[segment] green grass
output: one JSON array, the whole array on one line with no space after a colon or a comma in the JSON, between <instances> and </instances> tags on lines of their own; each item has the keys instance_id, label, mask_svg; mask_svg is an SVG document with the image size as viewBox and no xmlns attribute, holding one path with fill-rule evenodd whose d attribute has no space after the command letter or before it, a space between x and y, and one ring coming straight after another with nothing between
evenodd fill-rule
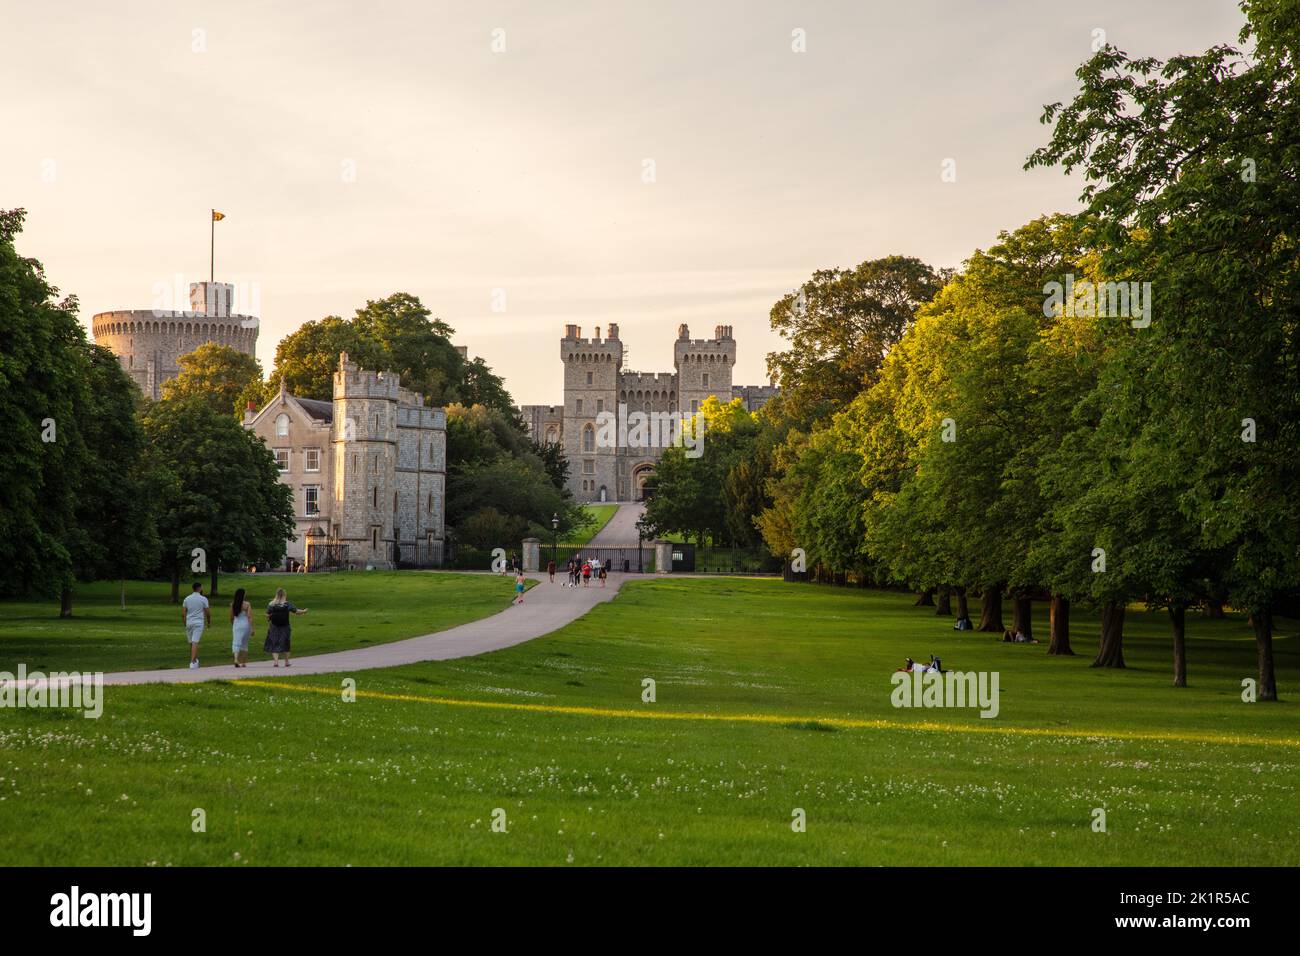
<instances>
[{"instance_id":1,"label":"green grass","mask_svg":"<svg viewBox=\"0 0 1300 956\"><path fill-rule=\"evenodd\" d=\"M959 632L906 594L720 578L642 580L556 634L490 655L354 674L360 697L347 704L337 695L343 675L292 678L290 690L247 683L108 688L105 715L95 722L61 711L0 711L0 865L21 864L907 864L1294 865L1300 862L1300 648L1293 621L1280 621L1276 646L1282 704L1242 704L1239 681L1255 672L1253 641L1242 619L1189 620L1189 688L1172 689L1164 616L1133 612L1126 630L1127 671L1089 669L1097 622L1075 609L1075 658L1048 658L1044 646L1005 645L986 634ZM894 709L889 676L903 657L932 654L952 669L999 672L1002 712L988 721L971 711ZM206 810L207 833L191 832L193 809ZM1092 832L1094 807L1107 811L1107 833ZM642 702L642 679L657 681L657 702ZM495 808L506 811L507 833L490 830ZM807 813L807 833L789 827L796 807ZM845 729L845 720L884 720L883 727Z\"/></svg>"},{"instance_id":2,"label":"green grass","mask_svg":"<svg viewBox=\"0 0 1300 956\"><path fill-rule=\"evenodd\" d=\"M558 542L558 546L564 548L580 547L587 544L591 539L603 529L620 507L616 504L585 504L584 508L594 521L580 533L571 536L567 539Z\"/></svg>"},{"instance_id":3,"label":"green grass","mask_svg":"<svg viewBox=\"0 0 1300 956\"><path fill-rule=\"evenodd\" d=\"M211 599L212 622L199 648L202 664L230 663L229 603L237 587L245 587L253 609L255 637L250 643L250 660L270 659L261 649L267 631L264 610L278 587L285 587L290 600L310 613L293 619L293 652L299 655L351 649L413 637L465 623L505 608L513 594L513 580L493 575L460 575L378 571L303 575L222 575L219 596ZM76 589L72 619L59 619L57 602L0 601L0 670L14 671L20 661L30 670L112 671L186 666L189 653L180 607L169 602L169 584L162 582L128 581L126 611L120 608L120 584L106 581ZM189 592L190 581L182 581L182 597Z\"/></svg>"}]
</instances>

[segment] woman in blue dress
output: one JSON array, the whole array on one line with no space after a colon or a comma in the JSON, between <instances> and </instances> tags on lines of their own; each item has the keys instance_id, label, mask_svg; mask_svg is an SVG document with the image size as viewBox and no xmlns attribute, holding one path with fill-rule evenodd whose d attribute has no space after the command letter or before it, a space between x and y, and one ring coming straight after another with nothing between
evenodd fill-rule
<instances>
[{"instance_id":1,"label":"woman in blue dress","mask_svg":"<svg viewBox=\"0 0 1300 956\"><path fill-rule=\"evenodd\" d=\"M239 587L235 594L231 606L232 640L232 651L235 667L246 667L249 641L253 633L251 618L251 606L245 598L246 594L245 589Z\"/></svg>"}]
</instances>

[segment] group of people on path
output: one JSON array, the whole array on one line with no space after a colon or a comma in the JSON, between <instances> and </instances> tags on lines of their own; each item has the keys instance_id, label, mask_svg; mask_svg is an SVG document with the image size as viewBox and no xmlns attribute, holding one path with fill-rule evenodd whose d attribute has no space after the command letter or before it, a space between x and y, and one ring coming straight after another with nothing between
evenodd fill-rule
<instances>
[{"instance_id":1,"label":"group of people on path","mask_svg":"<svg viewBox=\"0 0 1300 956\"><path fill-rule=\"evenodd\" d=\"M588 586L593 576L598 579L601 587L605 586L608 573L607 563L602 563L599 558L595 557L585 560L579 556L568 560L566 568L568 580L561 586L572 587L579 587L579 581L584 588ZM547 569L550 581L554 584L556 569L555 561L551 560L548 564Z\"/></svg>"},{"instance_id":2,"label":"group of people on path","mask_svg":"<svg viewBox=\"0 0 1300 956\"><path fill-rule=\"evenodd\" d=\"M308 613L308 608L298 608L287 600L285 589L280 587L266 609L267 629L263 650L273 656L273 666L278 667L283 654L285 668L290 666L291 646L291 615ZM194 582L191 593L182 601L184 622L190 647L190 670L199 668L198 650L205 628L211 625L211 612L208 598L204 595L201 582ZM250 639L255 636L250 603L246 598L246 589L238 588L229 609L232 632L232 652L235 667L246 667Z\"/></svg>"}]
</instances>

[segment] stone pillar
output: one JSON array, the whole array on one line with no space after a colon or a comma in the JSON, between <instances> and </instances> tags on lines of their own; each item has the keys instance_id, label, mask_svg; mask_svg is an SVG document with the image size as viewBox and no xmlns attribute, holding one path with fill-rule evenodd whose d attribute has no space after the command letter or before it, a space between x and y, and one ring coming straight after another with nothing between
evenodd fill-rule
<instances>
[{"instance_id":1,"label":"stone pillar","mask_svg":"<svg viewBox=\"0 0 1300 956\"><path fill-rule=\"evenodd\" d=\"M523 539L522 548L522 558L523 570L527 572L536 572L540 570L540 540L534 537Z\"/></svg>"},{"instance_id":2,"label":"stone pillar","mask_svg":"<svg viewBox=\"0 0 1300 956\"><path fill-rule=\"evenodd\" d=\"M655 555L656 573L661 574L671 573L672 567L672 562L673 542L665 540L656 540L654 544L655 550Z\"/></svg>"}]
</instances>

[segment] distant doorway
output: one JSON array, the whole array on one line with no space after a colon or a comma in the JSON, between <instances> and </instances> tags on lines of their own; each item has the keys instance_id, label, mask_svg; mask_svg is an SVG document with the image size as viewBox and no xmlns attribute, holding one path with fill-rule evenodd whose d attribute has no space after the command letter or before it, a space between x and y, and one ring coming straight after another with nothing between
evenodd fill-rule
<instances>
[{"instance_id":1,"label":"distant doorway","mask_svg":"<svg viewBox=\"0 0 1300 956\"><path fill-rule=\"evenodd\" d=\"M599 501L603 503L607 501L607 486L602 485L600 489L599 496Z\"/></svg>"},{"instance_id":2,"label":"distant doorway","mask_svg":"<svg viewBox=\"0 0 1300 956\"><path fill-rule=\"evenodd\" d=\"M649 463L645 463L635 467L632 475L633 495L635 501L644 501L646 497L646 488L647 482L653 474L653 464Z\"/></svg>"}]
</instances>

